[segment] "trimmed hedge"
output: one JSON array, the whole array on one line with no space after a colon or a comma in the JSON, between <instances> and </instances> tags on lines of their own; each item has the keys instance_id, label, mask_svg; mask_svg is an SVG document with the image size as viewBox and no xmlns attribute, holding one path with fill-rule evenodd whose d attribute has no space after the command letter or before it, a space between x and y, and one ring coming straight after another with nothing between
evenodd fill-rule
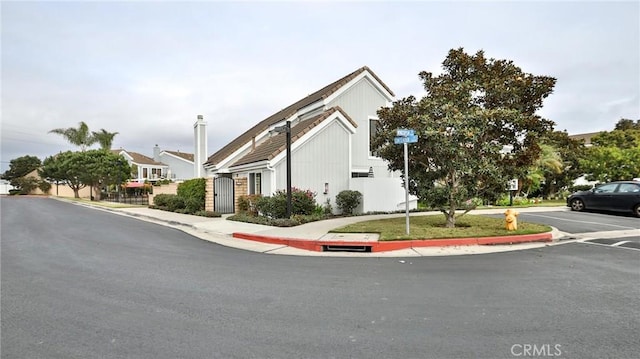
<instances>
[{"instance_id":1,"label":"trimmed hedge","mask_svg":"<svg viewBox=\"0 0 640 359\"><path fill-rule=\"evenodd\" d=\"M214 217L218 216L216 212L204 211L205 207L206 185L206 179L202 178L191 179L178 185L177 194L159 194L154 197L154 204L153 208L174 212L188 214L204 214L209 217Z\"/></svg>"}]
</instances>

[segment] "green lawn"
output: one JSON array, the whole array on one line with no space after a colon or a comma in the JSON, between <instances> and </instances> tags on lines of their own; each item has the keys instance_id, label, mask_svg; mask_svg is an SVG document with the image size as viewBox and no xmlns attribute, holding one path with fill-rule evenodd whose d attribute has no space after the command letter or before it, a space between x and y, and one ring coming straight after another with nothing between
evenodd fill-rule
<instances>
[{"instance_id":1,"label":"green lawn","mask_svg":"<svg viewBox=\"0 0 640 359\"><path fill-rule=\"evenodd\" d=\"M507 231L504 227L504 219L499 219L476 215L466 215L456 220L456 228L445 228L445 215L436 215L410 216L410 235L406 235L406 217L401 217L368 221L356 223L335 229L330 232L337 233L380 233L380 240L438 239L451 238L486 237L519 234L531 234L542 233L551 231L550 226L530 223L518 222L518 231Z\"/></svg>"}]
</instances>

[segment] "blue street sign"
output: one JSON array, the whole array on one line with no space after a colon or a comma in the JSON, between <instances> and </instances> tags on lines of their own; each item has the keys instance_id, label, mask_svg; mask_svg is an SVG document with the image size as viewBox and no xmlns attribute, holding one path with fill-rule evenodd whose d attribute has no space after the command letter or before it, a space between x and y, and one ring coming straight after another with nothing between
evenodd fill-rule
<instances>
[{"instance_id":1,"label":"blue street sign","mask_svg":"<svg viewBox=\"0 0 640 359\"><path fill-rule=\"evenodd\" d=\"M416 143L418 139L418 136L414 134L415 135L413 135L406 137L395 137L394 139L394 143L397 144L412 143Z\"/></svg>"},{"instance_id":2,"label":"blue street sign","mask_svg":"<svg viewBox=\"0 0 640 359\"><path fill-rule=\"evenodd\" d=\"M415 130L411 129L397 129L397 136L400 137L408 137L415 136Z\"/></svg>"}]
</instances>

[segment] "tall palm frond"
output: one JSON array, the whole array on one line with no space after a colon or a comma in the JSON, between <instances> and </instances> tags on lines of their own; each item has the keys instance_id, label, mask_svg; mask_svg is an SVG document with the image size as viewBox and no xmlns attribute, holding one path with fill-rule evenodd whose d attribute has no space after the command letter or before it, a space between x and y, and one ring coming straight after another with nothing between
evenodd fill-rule
<instances>
[{"instance_id":1,"label":"tall palm frond","mask_svg":"<svg viewBox=\"0 0 640 359\"><path fill-rule=\"evenodd\" d=\"M557 174L562 172L564 168L563 160L558 152L553 146L545 144L540 144L541 151L540 156L536 162L536 166L540 168L548 171Z\"/></svg>"},{"instance_id":2,"label":"tall palm frond","mask_svg":"<svg viewBox=\"0 0 640 359\"><path fill-rule=\"evenodd\" d=\"M48 132L58 134L62 136L69 142L74 145L79 146L83 152L85 151L88 146L92 145L96 141L90 133L88 126L85 122L80 122L78 128L56 128Z\"/></svg>"},{"instance_id":3,"label":"tall palm frond","mask_svg":"<svg viewBox=\"0 0 640 359\"><path fill-rule=\"evenodd\" d=\"M102 129L98 132L92 132L93 137L95 141L99 143L102 149L109 150L110 150L113 142L114 137L119 133L117 132L112 132L114 133L109 132L104 129Z\"/></svg>"}]
</instances>

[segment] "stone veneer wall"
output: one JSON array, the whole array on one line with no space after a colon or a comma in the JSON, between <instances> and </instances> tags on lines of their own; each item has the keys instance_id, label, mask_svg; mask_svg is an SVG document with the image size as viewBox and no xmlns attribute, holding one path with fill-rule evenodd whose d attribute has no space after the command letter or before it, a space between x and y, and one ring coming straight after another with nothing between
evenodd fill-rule
<instances>
[{"instance_id":1,"label":"stone veneer wall","mask_svg":"<svg viewBox=\"0 0 640 359\"><path fill-rule=\"evenodd\" d=\"M247 177L236 177L234 180L234 184L235 188L234 193L234 202L235 214L239 213L238 198L241 196L246 196L247 194L248 187L247 186L248 181Z\"/></svg>"},{"instance_id":2,"label":"stone veneer wall","mask_svg":"<svg viewBox=\"0 0 640 359\"><path fill-rule=\"evenodd\" d=\"M206 177L205 198L205 210L208 211L214 211L214 178L212 177L208 177L207 179Z\"/></svg>"}]
</instances>

